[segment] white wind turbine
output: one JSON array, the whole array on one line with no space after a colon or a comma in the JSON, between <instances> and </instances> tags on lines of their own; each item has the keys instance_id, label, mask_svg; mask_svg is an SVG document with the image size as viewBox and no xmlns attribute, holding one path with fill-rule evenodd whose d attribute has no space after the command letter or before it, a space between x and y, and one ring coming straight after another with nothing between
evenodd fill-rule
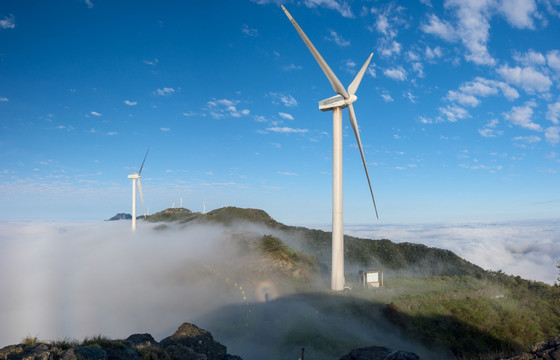
<instances>
[{"instance_id":1,"label":"white wind turbine","mask_svg":"<svg viewBox=\"0 0 560 360\"><path fill-rule=\"evenodd\" d=\"M141 183L140 179L142 170L147 156L150 148L148 149L145 156L141 166L139 172L134 174L128 175L128 179L132 179L132 231L134 232L136 229L136 181L138 181L138 186L145 218L146 214L143 198Z\"/></svg>"},{"instance_id":2,"label":"white wind turbine","mask_svg":"<svg viewBox=\"0 0 560 360\"><path fill-rule=\"evenodd\" d=\"M333 198L332 221L332 259L331 290L340 291L344 289L344 249L343 226L343 191L342 184L343 180L342 161L342 109L348 107L350 121L358 144L377 218L378 214L367 167L354 110L352 105L357 99L356 92L373 54L370 55L352 82L346 90L328 65L284 6L282 5L283 10L311 52L317 62L327 77L337 95L326 99L319 102L319 110L324 111L333 111Z\"/></svg>"}]
</instances>

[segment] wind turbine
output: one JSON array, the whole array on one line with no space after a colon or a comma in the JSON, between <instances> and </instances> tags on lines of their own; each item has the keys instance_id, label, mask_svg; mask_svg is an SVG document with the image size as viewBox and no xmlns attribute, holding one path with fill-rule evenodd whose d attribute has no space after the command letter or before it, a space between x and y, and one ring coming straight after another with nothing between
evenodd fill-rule
<instances>
[{"instance_id":1,"label":"wind turbine","mask_svg":"<svg viewBox=\"0 0 560 360\"><path fill-rule=\"evenodd\" d=\"M134 232L136 229L136 181L138 181L138 186L145 218L146 214L143 198L141 183L140 179L142 170L147 156L150 149L149 147L145 156L141 166L139 172L134 174L128 175L128 179L132 179L132 231Z\"/></svg>"},{"instance_id":2,"label":"wind turbine","mask_svg":"<svg viewBox=\"0 0 560 360\"><path fill-rule=\"evenodd\" d=\"M332 259L331 290L340 291L344 289L344 255L343 220L343 197L342 144L342 109L348 107L350 122L358 144L377 219L378 214L365 158L354 111L352 104L358 99L355 94L357 90L373 54L370 55L352 82L346 90L314 46L285 7L280 5L325 74L334 90L338 95L319 101L319 110L324 111L333 111L333 181L332 236Z\"/></svg>"}]
</instances>

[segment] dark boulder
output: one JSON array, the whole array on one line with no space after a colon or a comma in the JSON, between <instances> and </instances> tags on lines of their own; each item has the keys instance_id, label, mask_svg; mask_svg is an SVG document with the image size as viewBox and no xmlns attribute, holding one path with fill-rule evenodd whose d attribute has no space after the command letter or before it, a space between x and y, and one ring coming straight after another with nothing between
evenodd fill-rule
<instances>
[{"instance_id":1,"label":"dark boulder","mask_svg":"<svg viewBox=\"0 0 560 360\"><path fill-rule=\"evenodd\" d=\"M401 351L397 351L389 349L384 347L375 346L370 347L355 349L346 355L340 358L340 360L420 360L419 356L413 353Z\"/></svg>"},{"instance_id":2,"label":"dark boulder","mask_svg":"<svg viewBox=\"0 0 560 360\"><path fill-rule=\"evenodd\" d=\"M173 335L164 339L160 343L161 347L175 359L176 358L182 360L191 359L199 359L195 357L188 357L191 352L187 349L191 349L194 353L205 354L208 360L223 360L227 354L227 347L213 340L213 337L210 332L200 328L193 324L187 323L183 323Z\"/></svg>"}]
</instances>

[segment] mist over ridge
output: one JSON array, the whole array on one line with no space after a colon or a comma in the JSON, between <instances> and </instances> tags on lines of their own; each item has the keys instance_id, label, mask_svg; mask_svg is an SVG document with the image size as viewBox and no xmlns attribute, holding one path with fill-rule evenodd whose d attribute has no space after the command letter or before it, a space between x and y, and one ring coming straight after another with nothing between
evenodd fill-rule
<instances>
[{"instance_id":1,"label":"mist over ridge","mask_svg":"<svg viewBox=\"0 0 560 360\"><path fill-rule=\"evenodd\" d=\"M426 355L431 351L415 341L402 339L386 321L381 307L372 307L370 317L378 326L377 330L367 327L359 318L347 317L347 311L360 313L371 305L368 301L328 294L328 250L317 245L327 243L330 233L324 231L287 226L277 222L261 209L222 208L201 217L200 213L184 212L186 219L169 222L138 221L137 233L131 234L129 221L76 223L54 222L0 222L0 272L0 288L10 290L0 300L0 316L10 327L0 327L0 346L19 342L24 336L37 336L43 339L82 338L96 333L119 339L133 333L150 332L157 340L168 335L182 322L189 321L212 331L218 339L248 360L266 355L267 347L258 343L279 346L296 347L303 334L296 331L305 323L305 331L315 332L334 327L336 323L344 322L353 335L340 341L340 348L368 345L368 341ZM408 263L408 270L398 270L398 264L383 266L388 279L399 274L423 275L420 270L436 257L451 264L460 259L448 251L435 249L438 240L451 239L460 244L459 230L470 229L483 241L477 246L474 238L464 250L488 249L487 240L499 232L494 224L490 233L484 235L484 226L463 225L454 227L425 228L378 226L379 234L364 237L392 238L386 235L392 230L398 243L347 237L346 281L355 282L352 278L363 265L359 260L365 243L387 246L396 252L377 259L361 259L369 264L376 264L382 259L402 257L407 251L415 250L432 260ZM464 268L450 271L444 266L429 266L426 275L471 273L485 275L475 260L465 257ZM277 257L264 256L259 247L267 235L279 239L289 247ZM347 234L364 236L370 227L347 227ZM534 261L546 246L527 247ZM555 238L552 223L542 227L541 234L549 233L552 243ZM325 343L336 342L335 332L323 334ZM311 254L319 261L316 265L303 254ZM484 289L489 294L500 295L500 290ZM254 357L238 352L250 348ZM529 230L518 229L518 234L528 234ZM429 246L409 244L405 241L422 243ZM442 241L442 247L455 244ZM544 266L535 261L534 268ZM290 317L277 315L289 313ZM516 234L512 227L509 234Z\"/></svg>"}]
</instances>

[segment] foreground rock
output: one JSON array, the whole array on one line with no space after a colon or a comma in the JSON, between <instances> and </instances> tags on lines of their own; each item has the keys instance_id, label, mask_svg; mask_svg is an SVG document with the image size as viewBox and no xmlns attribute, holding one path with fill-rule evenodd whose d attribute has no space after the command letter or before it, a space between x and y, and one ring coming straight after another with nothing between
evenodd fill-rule
<instances>
[{"instance_id":1,"label":"foreground rock","mask_svg":"<svg viewBox=\"0 0 560 360\"><path fill-rule=\"evenodd\" d=\"M511 357L501 358L499 359L518 360L534 360L538 359L555 360L560 360L560 334L554 338L549 339L546 341L538 343L532 346L530 352L517 355Z\"/></svg>"},{"instance_id":2,"label":"foreground rock","mask_svg":"<svg viewBox=\"0 0 560 360\"><path fill-rule=\"evenodd\" d=\"M384 347L375 346L352 350L349 354L348 354L340 358L340 360L420 360L419 356L413 353L401 351L397 351L389 349Z\"/></svg>"},{"instance_id":3,"label":"foreground rock","mask_svg":"<svg viewBox=\"0 0 560 360\"><path fill-rule=\"evenodd\" d=\"M35 343L6 346L0 350L0 360L242 360L239 356L229 355L225 346L215 341L209 332L189 323L183 323L174 334L158 343L150 334L135 334L130 336L125 340L111 340L103 338L99 338L85 341L81 344L71 342Z\"/></svg>"}]
</instances>

